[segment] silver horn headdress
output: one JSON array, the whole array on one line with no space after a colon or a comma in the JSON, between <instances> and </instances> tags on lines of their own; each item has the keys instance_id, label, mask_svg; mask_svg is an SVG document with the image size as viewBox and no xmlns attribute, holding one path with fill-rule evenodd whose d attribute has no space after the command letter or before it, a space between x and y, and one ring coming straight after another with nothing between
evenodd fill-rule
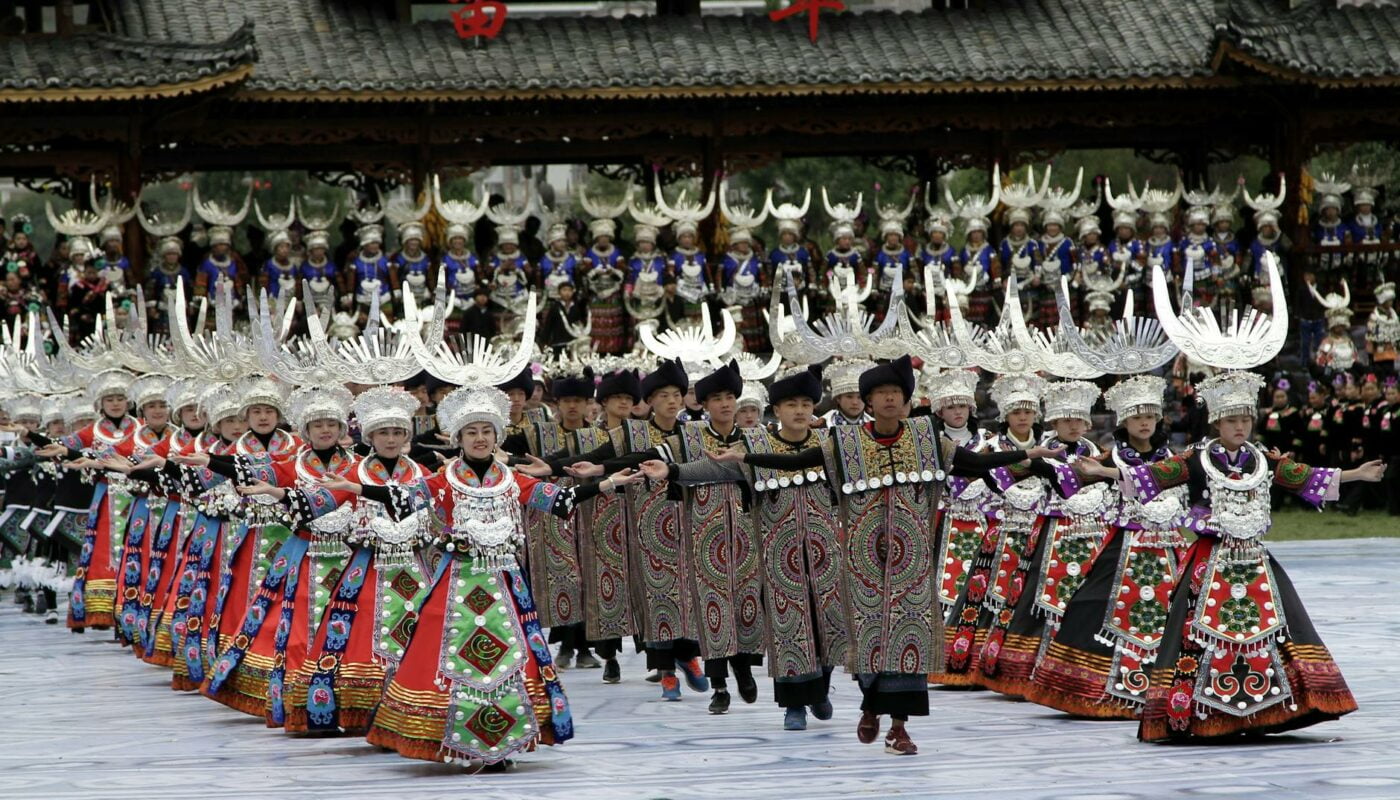
<instances>
[{"instance_id":1,"label":"silver horn headdress","mask_svg":"<svg viewBox=\"0 0 1400 800\"><path fill-rule=\"evenodd\" d=\"M1287 335L1288 315L1286 300L1275 256L1267 251L1262 257L1268 276L1274 315L1264 314L1250 306L1242 316L1237 309L1230 312L1228 324L1222 329L1215 316L1209 309L1188 307L1178 316L1172 314L1170 297L1163 270L1152 270L1153 294L1156 313L1163 330L1175 345L1190 359L1214 367L1225 369L1249 369L1272 360L1282 348Z\"/></svg>"}]
</instances>

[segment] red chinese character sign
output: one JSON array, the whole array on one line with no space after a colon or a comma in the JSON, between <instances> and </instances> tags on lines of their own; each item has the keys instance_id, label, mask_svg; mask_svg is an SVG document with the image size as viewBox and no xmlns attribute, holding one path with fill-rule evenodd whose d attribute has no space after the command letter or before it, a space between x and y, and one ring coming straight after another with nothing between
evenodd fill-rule
<instances>
[{"instance_id":1,"label":"red chinese character sign","mask_svg":"<svg viewBox=\"0 0 1400 800\"><path fill-rule=\"evenodd\" d=\"M458 36L463 39L483 37L489 39L494 39L502 29L507 16L507 4L498 0L451 0L454 4L461 2L462 6L451 13L451 18Z\"/></svg>"},{"instance_id":2,"label":"red chinese character sign","mask_svg":"<svg viewBox=\"0 0 1400 800\"><path fill-rule=\"evenodd\" d=\"M844 3L839 0L794 0L785 8L769 12L770 21L780 21L794 15L806 12L808 16L808 26L809 40L815 44L818 36L819 17L822 10L827 10L840 12L845 10Z\"/></svg>"}]
</instances>

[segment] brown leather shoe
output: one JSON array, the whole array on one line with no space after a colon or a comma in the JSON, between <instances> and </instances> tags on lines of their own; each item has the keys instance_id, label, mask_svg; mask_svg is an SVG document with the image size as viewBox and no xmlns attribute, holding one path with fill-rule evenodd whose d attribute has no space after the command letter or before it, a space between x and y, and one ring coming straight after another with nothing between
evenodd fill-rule
<instances>
[{"instance_id":1,"label":"brown leather shoe","mask_svg":"<svg viewBox=\"0 0 1400 800\"><path fill-rule=\"evenodd\" d=\"M880 720L878 716L867 712L863 712L857 727L857 735L860 742L866 744L873 743L878 737L880 730Z\"/></svg>"},{"instance_id":2,"label":"brown leather shoe","mask_svg":"<svg viewBox=\"0 0 1400 800\"><path fill-rule=\"evenodd\" d=\"M918 747L910 740L905 727L891 728L885 739L885 751L890 754L897 755L917 755Z\"/></svg>"}]
</instances>

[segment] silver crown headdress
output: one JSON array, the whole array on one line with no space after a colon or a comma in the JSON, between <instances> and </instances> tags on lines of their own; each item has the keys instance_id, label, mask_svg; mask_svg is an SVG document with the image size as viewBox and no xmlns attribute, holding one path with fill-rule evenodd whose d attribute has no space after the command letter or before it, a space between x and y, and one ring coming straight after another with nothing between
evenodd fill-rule
<instances>
[{"instance_id":1,"label":"silver crown headdress","mask_svg":"<svg viewBox=\"0 0 1400 800\"><path fill-rule=\"evenodd\" d=\"M1098 387L1086 381L1077 380L1051 382L1045 388L1043 394L1044 412L1043 419L1047 422L1063 419L1079 419L1087 422L1091 420L1092 409L1100 394Z\"/></svg>"},{"instance_id":2,"label":"silver crown headdress","mask_svg":"<svg viewBox=\"0 0 1400 800\"><path fill-rule=\"evenodd\" d=\"M800 207L789 202L785 202L774 207L771 202L771 194L767 200L767 211L776 220L779 233L787 231L800 235L802 228L802 221L810 207L811 189L807 187Z\"/></svg>"},{"instance_id":3,"label":"silver crown headdress","mask_svg":"<svg viewBox=\"0 0 1400 800\"><path fill-rule=\"evenodd\" d=\"M964 220L970 226L980 223L985 228L987 216L998 206L1001 196L1001 186L999 164L994 164L991 180L992 189L990 197L979 194L964 195L960 200L955 200L946 184L944 187L945 201L954 214Z\"/></svg>"},{"instance_id":4,"label":"silver crown headdress","mask_svg":"<svg viewBox=\"0 0 1400 800\"><path fill-rule=\"evenodd\" d=\"M1044 218L1052 220L1058 215L1062 226L1064 214L1078 202L1079 197L1082 186L1083 168L1079 167L1073 189L1068 192L1059 187L1050 187L1045 190L1037 206L1042 210ZM1094 208L1090 213L1097 209L1097 202Z\"/></svg>"},{"instance_id":5,"label":"silver crown headdress","mask_svg":"<svg viewBox=\"0 0 1400 800\"><path fill-rule=\"evenodd\" d=\"M231 417L239 416L242 404L242 398L235 383L222 381L213 381L198 396L198 406L209 424L213 425Z\"/></svg>"},{"instance_id":6,"label":"silver crown headdress","mask_svg":"<svg viewBox=\"0 0 1400 800\"><path fill-rule=\"evenodd\" d=\"M1008 206L1012 213L1018 212L1026 217L1021 221L1028 221L1030 209L1034 208L1042 202L1048 193L1052 169L1047 165L1041 185L1038 189L1036 185L1033 163L1028 168L1027 182L1023 184L1012 182L1002 187L1000 200Z\"/></svg>"},{"instance_id":7,"label":"silver crown headdress","mask_svg":"<svg viewBox=\"0 0 1400 800\"><path fill-rule=\"evenodd\" d=\"M761 225L766 221L771 204L772 192L771 187L766 190L763 203L757 210L745 204L729 205L726 199L728 185L726 180L721 180L718 191L718 195L721 213L732 229L751 230Z\"/></svg>"},{"instance_id":8,"label":"silver crown headdress","mask_svg":"<svg viewBox=\"0 0 1400 800\"><path fill-rule=\"evenodd\" d=\"M1288 327L1288 310L1275 255L1266 251L1261 258L1267 272L1273 306L1273 317L1251 307L1242 315L1236 310L1231 312L1228 325L1223 331L1210 309L1185 308L1180 316L1173 316L1170 296L1163 270L1152 270L1153 296L1156 314L1163 330L1173 343L1189 358L1207 365L1224 369L1249 369L1272 360L1283 347Z\"/></svg>"},{"instance_id":9,"label":"silver crown headdress","mask_svg":"<svg viewBox=\"0 0 1400 800\"><path fill-rule=\"evenodd\" d=\"M589 231L595 238L600 235L615 236L616 232L615 218L620 216L628 209L633 192L633 187L629 184L620 200L614 204L607 205L590 198L584 186L579 184L577 192L580 205L588 214L594 218L589 224Z\"/></svg>"},{"instance_id":10,"label":"silver crown headdress","mask_svg":"<svg viewBox=\"0 0 1400 800\"><path fill-rule=\"evenodd\" d=\"M95 402L88 394L80 394L70 395L63 408L63 418L65 422L71 429L83 423L97 420L98 412Z\"/></svg>"},{"instance_id":11,"label":"silver crown headdress","mask_svg":"<svg viewBox=\"0 0 1400 800\"><path fill-rule=\"evenodd\" d=\"M1314 284L1307 284L1310 293L1323 308L1329 327L1341 324L1346 324L1352 316L1349 287L1345 279L1341 279L1342 294L1331 292L1324 296L1319 294Z\"/></svg>"},{"instance_id":12,"label":"silver crown headdress","mask_svg":"<svg viewBox=\"0 0 1400 800\"><path fill-rule=\"evenodd\" d=\"M336 385L328 386L303 386L293 392L288 403L287 415L296 430L304 435L309 424L318 420L333 420L345 425L354 396L342 386Z\"/></svg>"},{"instance_id":13,"label":"silver crown headdress","mask_svg":"<svg viewBox=\"0 0 1400 800\"><path fill-rule=\"evenodd\" d=\"M258 369L257 348L246 334L238 332L234 324L232 285L227 283L221 284L221 290L215 290L215 331L210 333L203 330L207 298L201 298L198 333L191 332L186 322L187 316L183 277L177 279L177 288L174 295L173 332L171 343L175 357L174 366L180 376L196 376L212 380L233 381Z\"/></svg>"},{"instance_id":14,"label":"silver crown headdress","mask_svg":"<svg viewBox=\"0 0 1400 800\"><path fill-rule=\"evenodd\" d=\"M928 379L928 396L936 408L958 404L975 405L975 396L978 379L977 373L962 369L953 369L936 372Z\"/></svg>"},{"instance_id":15,"label":"silver crown headdress","mask_svg":"<svg viewBox=\"0 0 1400 800\"><path fill-rule=\"evenodd\" d=\"M837 359L826 371L826 377L830 386L831 394L833 398L839 395L859 392L859 380L861 375L868 370L874 369L877 365L870 359L856 357Z\"/></svg>"},{"instance_id":16,"label":"silver crown headdress","mask_svg":"<svg viewBox=\"0 0 1400 800\"><path fill-rule=\"evenodd\" d=\"M159 239L174 236L181 232L189 224L193 211L193 199L191 193L185 191L183 213L178 217L172 219L168 214L164 215L158 210L148 216L144 211L137 215L138 222L147 233ZM138 195L138 207L140 207L142 197Z\"/></svg>"},{"instance_id":17,"label":"silver crown headdress","mask_svg":"<svg viewBox=\"0 0 1400 800\"><path fill-rule=\"evenodd\" d=\"M1017 410L1031 410L1039 413L1041 398L1045 390L1046 381L1035 374L1002 374L994 380L989 392L993 402L997 405L999 414L998 419L1005 420L1008 414Z\"/></svg>"},{"instance_id":18,"label":"silver crown headdress","mask_svg":"<svg viewBox=\"0 0 1400 800\"><path fill-rule=\"evenodd\" d=\"M466 240L471 238L471 226L487 212L488 200L484 185L478 188L478 199L475 204L466 199L451 199L444 201L441 192L439 176L435 174L432 181L433 189L432 200L437 212L448 224L443 237L449 241L455 236L459 236Z\"/></svg>"},{"instance_id":19,"label":"silver crown headdress","mask_svg":"<svg viewBox=\"0 0 1400 800\"><path fill-rule=\"evenodd\" d=\"M1279 220L1278 213L1286 199L1286 177L1280 174L1279 191L1276 195L1269 193L1261 193L1251 196L1246 187L1242 190L1246 204L1255 212L1254 218L1256 225L1260 226L1267 223L1277 225Z\"/></svg>"},{"instance_id":20,"label":"silver crown headdress","mask_svg":"<svg viewBox=\"0 0 1400 800\"><path fill-rule=\"evenodd\" d=\"M830 227L833 238L837 238L854 235L854 222L860 215L863 203L863 193L857 193L854 205L849 205L842 203L833 206L830 202L826 186L821 186L821 195L825 213L831 221Z\"/></svg>"},{"instance_id":21,"label":"silver crown headdress","mask_svg":"<svg viewBox=\"0 0 1400 800\"><path fill-rule=\"evenodd\" d=\"M67 210L61 215L55 215L52 206L51 198L45 197L45 210L48 221L54 232L69 237L83 236L88 237L95 235L110 223L110 219L104 215L75 208Z\"/></svg>"},{"instance_id":22,"label":"silver crown headdress","mask_svg":"<svg viewBox=\"0 0 1400 800\"><path fill-rule=\"evenodd\" d=\"M687 232L693 233L697 232L699 223L712 213L717 199L722 193L723 189L713 185L705 202L687 201L686 193L682 192L675 202L667 201L660 185L659 174L653 173L654 189L657 200L657 207L661 214L675 221L676 225L675 231L677 235Z\"/></svg>"},{"instance_id":23,"label":"silver crown headdress","mask_svg":"<svg viewBox=\"0 0 1400 800\"><path fill-rule=\"evenodd\" d=\"M440 430L455 435L472 422L488 422L495 428L499 438L509 419L510 401L505 392L488 385L473 385L456 389L450 393L437 405L437 419Z\"/></svg>"},{"instance_id":24,"label":"silver crown headdress","mask_svg":"<svg viewBox=\"0 0 1400 800\"><path fill-rule=\"evenodd\" d=\"M164 397L173 414L177 414L182 408L199 403L200 394L204 387L204 382L196 378L182 378L171 381L167 387Z\"/></svg>"},{"instance_id":25,"label":"silver crown headdress","mask_svg":"<svg viewBox=\"0 0 1400 800\"><path fill-rule=\"evenodd\" d=\"M1241 370L1231 370L1214 375L1197 385L1196 390L1207 406L1208 421L1213 423L1225 417L1236 416L1257 416L1259 395L1266 384L1265 379L1257 373Z\"/></svg>"},{"instance_id":26,"label":"silver crown headdress","mask_svg":"<svg viewBox=\"0 0 1400 800\"><path fill-rule=\"evenodd\" d=\"M881 238L890 233L896 233L903 237L905 221L913 210L918 189L916 185L910 192L907 203L902 207L897 203L893 204L880 204L879 199L879 189L877 185L875 202Z\"/></svg>"},{"instance_id":27,"label":"silver crown headdress","mask_svg":"<svg viewBox=\"0 0 1400 800\"><path fill-rule=\"evenodd\" d=\"M859 304L854 275L848 275L844 290L839 283L833 283L833 296L839 298L837 312L809 324L797 294L795 280L786 281L790 312L796 335L815 357L807 363L818 363L832 357L857 357L896 358L907 352L898 337L898 322L904 315L902 266L892 282L885 319L875 331L868 331L869 318ZM777 305L776 293L785 281L775 275L773 304ZM781 272L786 275L792 264L785 264Z\"/></svg>"},{"instance_id":28,"label":"silver crown headdress","mask_svg":"<svg viewBox=\"0 0 1400 800\"><path fill-rule=\"evenodd\" d=\"M146 404L157 400L164 401L172 380L170 376L158 374L147 374L138 378L131 384L130 395L134 407L139 410Z\"/></svg>"},{"instance_id":29,"label":"silver crown headdress","mask_svg":"<svg viewBox=\"0 0 1400 800\"><path fill-rule=\"evenodd\" d=\"M1105 404L1115 415L1119 424L1130 417L1143 414L1162 415L1166 382L1164 378L1154 375L1136 375L1120 381L1103 393Z\"/></svg>"},{"instance_id":30,"label":"silver crown headdress","mask_svg":"<svg viewBox=\"0 0 1400 800\"><path fill-rule=\"evenodd\" d=\"M296 199L296 208L297 218L308 231L329 231L340 222L342 206L342 199L338 194L334 200L329 211L323 214L317 214L310 211L315 204L307 196L302 196Z\"/></svg>"},{"instance_id":31,"label":"silver crown headdress","mask_svg":"<svg viewBox=\"0 0 1400 800\"><path fill-rule=\"evenodd\" d=\"M1010 317L1011 330L1017 346L1020 350L1034 353L1040 369L1058 377L1080 379L1091 379L1104 375L1104 370L1096 368L1080 358L1063 332L1063 327L1031 330L1025 320L1015 280L1007 280L1007 297L1003 312Z\"/></svg>"},{"instance_id":32,"label":"silver crown headdress","mask_svg":"<svg viewBox=\"0 0 1400 800\"><path fill-rule=\"evenodd\" d=\"M245 412L251 407L257 405L265 405L273 407L285 415L287 404L287 386L266 375L254 374L242 378L236 385L235 390L239 398L239 412Z\"/></svg>"},{"instance_id":33,"label":"silver crown headdress","mask_svg":"<svg viewBox=\"0 0 1400 800\"><path fill-rule=\"evenodd\" d=\"M354 399L351 408L359 425L362 436L366 437L375 430L386 428L400 428L411 432L414 428L413 421L419 407L418 399L400 386L377 386L364 391Z\"/></svg>"}]
</instances>

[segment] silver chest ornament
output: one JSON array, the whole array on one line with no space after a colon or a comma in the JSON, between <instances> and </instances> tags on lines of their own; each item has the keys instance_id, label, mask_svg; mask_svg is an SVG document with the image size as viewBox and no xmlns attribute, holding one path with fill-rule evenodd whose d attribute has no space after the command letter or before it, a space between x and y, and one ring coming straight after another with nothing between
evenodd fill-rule
<instances>
[{"instance_id":1,"label":"silver chest ornament","mask_svg":"<svg viewBox=\"0 0 1400 800\"><path fill-rule=\"evenodd\" d=\"M1238 479L1229 479L1207 454L1202 457L1211 504L1211 525L1224 537L1239 540L1256 540L1269 530L1271 523L1270 495L1266 483L1271 475L1263 454L1253 445L1246 443L1242 446L1252 453L1254 460L1254 470Z\"/></svg>"},{"instance_id":2,"label":"silver chest ornament","mask_svg":"<svg viewBox=\"0 0 1400 800\"><path fill-rule=\"evenodd\" d=\"M503 468L504 476L500 482L490 487L473 487L458 479L450 466L446 474L454 496L452 527L444 532L447 538L444 549L451 553L472 558L474 572L489 572L518 568L516 555L525 543L519 500L519 487L509 469Z\"/></svg>"}]
</instances>

